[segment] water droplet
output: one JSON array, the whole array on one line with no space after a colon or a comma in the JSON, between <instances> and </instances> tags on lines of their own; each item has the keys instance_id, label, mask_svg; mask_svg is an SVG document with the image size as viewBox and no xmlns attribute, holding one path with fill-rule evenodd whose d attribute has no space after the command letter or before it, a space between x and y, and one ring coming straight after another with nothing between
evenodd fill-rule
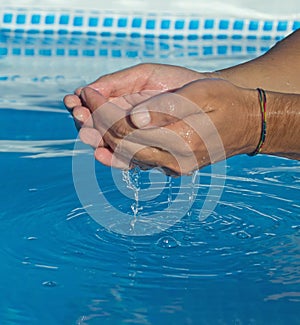
<instances>
[{"instance_id":1,"label":"water droplet","mask_svg":"<svg viewBox=\"0 0 300 325\"><path fill-rule=\"evenodd\" d=\"M157 246L164 248L174 248L178 246L180 246L179 245L178 241L174 238L170 236L164 236L166 237L161 237L157 242Z\"/></svg>"},{"instance_id":2,"label":"water droplet","mask_svg":"<svg viewBox=\"0 0 300 325\"><path fill-rule=\"evenodd\" d=\"M54 281L45 281L41 284L44 286L49 287L56 287L57 285L58 284Z\"/></svg>"}]
</instances>

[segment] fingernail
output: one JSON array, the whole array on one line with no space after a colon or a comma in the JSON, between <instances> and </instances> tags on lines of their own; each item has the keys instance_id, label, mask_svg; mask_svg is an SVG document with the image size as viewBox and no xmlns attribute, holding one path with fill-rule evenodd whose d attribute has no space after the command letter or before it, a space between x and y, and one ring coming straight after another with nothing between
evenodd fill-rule
<instances>
[{"instance_id":1,"label":"fingernail","mask_svg":"<svg viewBox=\"0 0 300 325\"><path fill-rule=\"evenodd\" d=\"M136 127L141 128L146 126L150 123L151 119L151 117L149 112L146 108L142 108L137 111L133 112L132 116L131 117L132 121L135 125Z\"/></svg>"},{"instance_id":2,"label":"fingernail","mask_svg":"<svg viewBox=\"0 0 300 325\"><path fill-rule=\"evenodd\" d=\"M79 121L83 122L84 118L82 113L75 111L73 114L74 117Z\"/></svg>"}]
</instances>

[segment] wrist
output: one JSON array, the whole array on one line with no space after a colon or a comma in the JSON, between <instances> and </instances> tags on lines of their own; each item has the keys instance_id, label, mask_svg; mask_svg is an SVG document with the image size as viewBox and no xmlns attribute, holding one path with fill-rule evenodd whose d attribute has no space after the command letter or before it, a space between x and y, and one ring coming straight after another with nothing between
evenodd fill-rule
<instances>
[{"instance_id":1,"label":"wrist","mask_svg":"<svg viewBox=\"0 0 300 325\"><path fill-rule=\"evenodd\" d=\"M261 138L261 133L262 129L261 125L262 117L260 109L259 99L257 90L253 89L242 89L243 94L242 98L244 98L238 113L239 117L236 121L235 127L239 130L238 139L237 143L239 147L237 152L234 154L252 154L256 150Z\"/></svg>"},{"instance_id":2,"label":"wrist","mask_svg":"<svg viewBox=\"0 0 300 325\"><path fill-rule=\"evenodd\" d=\"M299 159L300 144L298 131L300 120L300 104L299 95L293 94L286 94L267 91L266 94L266 111L265 118L266 136L259 152L263 154L267 154L279 156L295 159ZM260 138L256 144L257 146L262 138L262 110L260 113L260 124L253 121L257 126L260 125L259 130L260 130ZM254 123L252 127L254 129Z\"/></svg>"},{"instance_id":3,"label":"wrist","mask_svg":"<svg viewBox=\"0 0 300 325\"><path fill-rule=\"evenodd\" d=\"M266 118L267 122L267 129L265 142L263 147L261 153L289 157L293 157L299 151L299 133L297 133L299 122L299 95L278 93L274 92L267 92L267 114Z\"/></svg>"}]
</instances>

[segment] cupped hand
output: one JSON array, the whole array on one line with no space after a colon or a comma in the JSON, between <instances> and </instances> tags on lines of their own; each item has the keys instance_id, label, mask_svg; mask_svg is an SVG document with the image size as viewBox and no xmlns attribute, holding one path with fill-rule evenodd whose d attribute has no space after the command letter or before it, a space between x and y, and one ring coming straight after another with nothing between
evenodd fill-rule
<instances>
[{"instance_id":1,"label":"cupped hand","mask_svg":"<svg viewBox=\"0 0 300 325\"><path fill-rule=\"evenodd\" d=\"M253 152L259 139L260 131L260 117L256 91L237 87L227 81L215 79L204 79L189 83L173 92L162 93L142 101L131 101L126 109L108 101L96 91L90 88L86 88L81 92L92 114L94 128L82 128L81 136L83 140L94 138L91 130L97 130L102 143L95 150L95 158L106 165L121 168L129 168L133 164L146 168L159 168L172 175L188 174L194 170L237 154ZM138 98L143 97L143 93L134 94Z\"/></svg>"},{"instance_id":2,"label":"cupped hand","mask_svg":"<svg viewBox=\"0 0 300 325\"><path fill-rule=\"evenodd\" d=\"M109 101L129 95L145 91L156 91L163 92L173 90L183 86L185 84L198 79L207 77L206 73L201 73L185 68L171 65L155 64L141 64L110 74L101 77L87 86L96 90ZM65 106L73 115L78 128L89 118L90 113L80 95L82 88L78 88L74 94L65 95L64 102Z\"/></svg>"}]
</instances>

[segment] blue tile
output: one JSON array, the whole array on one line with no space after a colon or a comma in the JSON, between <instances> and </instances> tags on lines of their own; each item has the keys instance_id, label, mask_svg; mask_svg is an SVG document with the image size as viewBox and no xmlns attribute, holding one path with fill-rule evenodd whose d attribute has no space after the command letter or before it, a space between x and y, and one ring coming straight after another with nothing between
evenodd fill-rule
<instances>
[{"instance_id":1,"label":"blue tile","mask_svg":"<svg viewBox=\"0 0 300 325\"><path fill-rule=\"evenodd\" d=\"M118 27L119 27L123 28L127 26L127 22L128 22L127 18L119 18L118 21Z\"/></svg>"},{"instance_id":2,"label":"blue tile","mask_svg":"<svg viewBox=\"0 0 300 325\"><path fill-rule=\"evenodd\" d=\"M87 45L90 45L95 46L97 43L97 39L95 38L88 38L86 42Z\"/></svg>"},{"instance_id":3,"label":"blue tile","mask_svg":"<svg viewBox=\"0 0 300 325\"><path fill-rule=\"evenodd\" d=\"M189 28L190 30L194 30L199 29L199 20L191 20L189 24Z\"/></svg>"},{"instance_id":4,"label":"blue tile","mask_svg":"<svg viewBox=\"0 0 300 325\"><path fill-rule=\"evenodd\" d=\"M300 28L300 21L294 21L292 29L295 30Z\"/></svg>"},{"instance_id":5,"label":"blue tile","mask_svg":"<svg viewBox=\"0 0 300 325\"><path fill-rule=\"evenodd\" d=\"M69 33L67 30L61 29L59 31L58 29L58 34L61 35L65 35Z\"/></svg>"},{"instance_id":6,"label":"blue tile","mask_svg":"<svg viewBox=\"0 0 300 325\"><path fill-rule=\"evenodd\" d=\"M130 34L131 38L140 38L141 36L141 34L136 32L137 33L132 33Z\"/></svg>"},{"instance_id":7,"label":"blue tile","mask_svg":"<svg viewBox=\"0 0 300 325\"><path fill-rule=\"evenodd\" d=\"M269 31L272 30L273 26L273 22L271 21L266 21L263 26L263 30L265 31Z\"/></svg>"},{"instance_id":8,"label":"blue tile","mask_svg":"<svg viewBox=\"0 0 300 325\"><path fill-rule=\"evenodd\" d=\"M86 34L89 36L97 36L97 32L93 31L88 31Z\"/></svg>"},{"instance_id":9,"label":"blue tile","mask_svg":"<svg viewBox=\"0 0 300 325\"><path fill-rule=\"evenodd\" d=\"M100 49L99 52L99 56L108 56L108 50L106 49Z\"/></svg>"},{"instance_id":10,"label":"blue tile","mask_svg":"<svg viewBox=\"0 0 300 325\"><path fill-rule=\"evenodd\" d=\"M169 44L167 43L161 42L160 45L160 49L163 50L169 50L170 48Z\"/></svg>"},{"instance_id":11,"label":"blue tile","mask_svg":"<svg viewBox=\"0 0 300 325\"><path fill-rule=\"evenodd\" d=\"M132 51L134 50L130 51L127 51L126 54L127 57L132 58L138 57L138 51Z\"/></svg>"},{"instance_id":12,"label":"blue tile","mask_svg":"<svg viewBox=\"0 0 300 325\"><path fill-rule=\"evenodd\" d=\"M220 20L219 25L219 29L223 29L222 30L230 28L229 27L229 21L227 20Z\"/></svg>"},{"instance_id":13,"label":"blue tile","mask_svg":"<svg viewBox=\"0 0 300 325\"><path fill-rule=\"evenodd\" d=\"M81 31L77 31L79 30L75 31L77 30L73 31L70 33L73 35L79 36L77 35L83 35L83 32Z\"/></svg>"},{"instance_id":14,"label":"blue tile","mask_svg":"<svg viewBox=\"0 0 300 325\"><path fill-rule=\"evenodd\" d=\"M217 49L217 53L220 55L225 55L227 53L228 47L229 46L223 45L222 46L218 46Z\"/></svg>"},{"instance_id":15,"label":"blue tile","mask_svg":"<svg viewBox=\"0 0 300 325\"><path fill-rule=\"evenodd\" d=\"M146 51L143 51L142 56L149 58L153 58L154 56L154 54Z\"/></svg>"},{"instance_id":16,"label":"blue tile","mask_svg":"<svg viewBox=\"0 0 300 325\"><path fill-rule=\"evenodd\" d=\"M47 15L45 18L45 24L54 24L55 17L53 16L55 15Z\"/></svg>"},{"instance_id":17,"label":"blue tile","mask_svg":"<svg viewBox=\"0 0 300 325\"><path fill-rule=\"evenodd\" d=\"M258 21L250 21L249 26L249 30L255 31L253 30L258 30Z\"/></svg>"},{"instance_id":18,"label":"blue tile","mask_svg":"<svg viewBox=\"0 0 300 325\"><path fill-rule=\"evenodd\" d=\"M44 33L46 35L53 35L54 33L54 31L52 30L45 30Z\"/></svg>"},{"instance_id":19,"label":"blue tile","mask_svg":"<svg viewBox=\"0 0 300 325\"><path fill-rule=\"evenodd\" d=\"M148 20L146 22L146 29L154 29L155 27L155 25L156 21L152 19Z\"/></svg>"},{"instance_id":20,"label":"blue tile","mask_svg":"<svg viewBox=\"0 0 300 325\"><path fill-rule=\"evenodd\" d=\"M184 36L182 35L174 35L173 38L175 40L183 40L184 38Z\"/></svg>"},{"instance_id":21,"label":"blue tile","mask_svg":"<svg viewBox=\"0 0 300 325\"><path fill-rule=\"evenodd\" d=\"M13 15L9 13L5 14L4 13L3 19L3 23L11 23L12 21Z\"/></svg>"},{"instance_id":22,"label":"blue tile","mask_svg":"<svg viewBox=\"0 0 300 325\"><path fill-rule=\"evenodd\" d=\"M192 34L188 35L187 39L192 41L200 39L199 38L199 36L195 34Z\"/></svg>"},{"instance_id":23,"label":"blue tile","mask_svg":"<svg viewBox=\"0 0 300 325\"><path fill-rule=\"evenodd\" d=\"M12 54L15 55L21 55L21 49L19 48L13 48L12 50Z\"/></svg>"},{"instance_id":24,"label":"blue tile","mask_svg":"<svg viewBox=\"0 0 300 325\"><path fill-rule=\"evenodd\" d=\"M30 35L35 35L40 33L40 30L36 29L30 29L30 31L29 29L27 33Z\"/></svg>"},{"instance_id":25,"label":"blue tile","mask_svg":"<svg viewBox=\"0 0 300 325\"><path fill-rule=\"evenodd\" d=\"M0 55L7 55L8 53L8 49L6 48L0 48Z\"/></svg>"},{"instance_id":26,"label":"blue tile","mask_svg":"<svg viewBox=\"0 0 300 325\"><path fill-rule=\"evenodd\" d=\"M73 26L82 26L83 24L83 17L79 16L75 17L74 16L73 22Z\"/></svg>"},{"instance_id":27,"label":"blue tile","mask_svg":"<svg viewBox=\"0 0 300 325\"><path fill-rule=\"evenodd\" d=\"M61 48L62 49L58 48L56 51L56 54L59 56L64 56L65 54L65 49Z\"/></svg>"},{"instance_id":28,"label":"blue tile","mask_svg":"<svg viewBox=\"0 0 300 325\"><path fill-rule=\"evenodd\" d=\"M124 32L121 32L123 33L119 32L115 34L116 36L116 38L124 38L128 35Z\"/></svg>"},{"instance_id":29,"label":"blue tile","mask_svg":"<svg viewBox=\"0 0 300 325\"><path fill-rule=\"evenodd\" d=\"M170 20L162 20L161 23L161 29L169 29L170 27Z\"/></svg>"},{"instance_id":30,"label":"blue tile","mask_svg":"<svg viewBox=\"0 0 300 325\"><path fill-rule=\"evenodd\" d=\"M83 50L82 52L83 56L86 56L91 57L95 56L95 51L91 49L87 49L89 50Z\"/></svg>"},{"instance_id":31,"label":"blue tile","mask_svg":"<svg viewBox=\"0 0 300 325\"><path fill-rule=\"evenodd\" d=\"M59 20L59 24L63 25L67 25L69 22L69 17L70 19L69 15L61 15Z\"/></svg>"},{"instance_id":32,"label":"blue tile","mask_svg":"<svg viewBox=\"0 0 300 325\"><path fill-rule=\"evenodd\" d=\"M99 34L103 37L110 37L111 36L111 32L102 32Z\"/></svg>"},{"instance_id":33,"label":"blue tile","mask_svg":"<svg viewBox=\"0 0 300 325\"><path fill-rule=\"evenodd\" d=\"M202 36L203 40L212 40L213 39L213 35L211 34L205 34Z\"/></svg>"},{"instance_id":34,"label":"blue tile","mask_svg":"<svg viewBox=\"0 0 300 325\"><path fill-rule=\"evenodd\" d=\"M203 54L206 55L212 55L213 53L213 47L211 46L204 46L203 49Z\"/></svg>"},{"instance_id":35,"label":"blue tile","mask_svg":"<svg viewBox=\"0 0 300 325\"><path fill-rule=\"evenodd\" d=\"M243 36L239 34L236 34L232 36L232 39L236 40L240 40L244 37Z\"/></svg>"},{"instance_id":36,"label":"blue tile","mask_svg":"<svg viewBox=\"0 0 300 325\"><path fill-rule=\"evenodd\" d=\"M44 56L51 56L52 54L52 53L51 49L40 49L39 51L39 55Z\"/></svg>"},{"instance_id":37,"label":"blue tile","mask_svg":"<svg viewBox=\"0 0 300 325\"><path fill-rule=\"evenodd\" d=\"M35 52L34 49L25 49L25 55L28 56L34 56Z\"/></svg>"},{"instance_id":38,"label":"blue tile","mask_svg":"<svg viewBox=\"0 0 300 325\"><path fill-rule=\"evenodd\" d=\"M286 21L279 21L277 27L277 31L286 31L288 26L288 22Z\"/></svg>"},{"instance_id":39,"label":"blue tile","mask_svg":"<svg viewBox=\"0 0 300 325\"><path fill-rule=\"evenodd\" d=\"M41 16L37 14L33 14L35 15L32 15L31 19L31 23L34 24L39 24L40 22Z\"/></svg>"},{"instance_id":40,"label":"blue tile","mask_svg":"<svg viewBox=\"0 0 300 325\"><path fill-rule=\"evenodd\" d=\"M122 55L122 54L121 50L112 50L112 57L121 57Z\"/></svg>"},{"instance_id":41,"label":"blue tile","mask_svg":"<svg viewBox=\"0 0 300 325\"><path fill-rule=\"evenodd\" d=\"M204 28L207 29L212 29L214 26L214 20L210 19L206 20L205 19Z\"/></svg>"},{"instance_id":42,"label":"blue tile","mask_svg":"<svg viewBox=\"0 0 300 325\"><path fill-rule=\"evenodd\" d=\"M105 18L103 22L103 26L106 27L111 27L113 24L113 18Z\"/></svg>"},{"instance_id":43,"label":"blue tile","mask_svg":"<svg viewBox=\"0 0 300 325\"><path fill-rule=\"evenodd\" d=\"M76 49L70 49L69 52L69 56L78 56L78 50Z\"/></svg>"},{"instance_id":44,"label":"blue tile","mask_svg":"<svg viewBox=\"0 0 300 325\"><path fill-rule=\"evenodd\" d=\"M234 22L233 27L234 30L242 30L244 26L244 21L242 20L238 20Z\"/></svg>"},{"instance_id":45,"label":"blue tile","mask_svg":"<svg viewBox=\"0 0 300 325\"><path fill-rule=\"evenodd\" d=\"M183 29L184 27L184 20L177 20L175 23L175 29L178 30L179 29Z\"/></svg>"},{"instance_id":46,"label":"blue tile","mask_svg":"<svg viewBox=\"0 0 300 325\"><path fill-rule=\"evenodd\" d=\"M276 36L275 39L277 41L279 41L283 39L285 37L283 36Z\"/></svg>"},{"instance_id":47,"label":"blue tile","mask_svg":"<svg viewBox=\"0 0 300 325\"><path fill-rule=\"evenodd\" d=\"M90 19L89 17L89 21L88 23L89 27L94 27L98 26L98 23L99 19L95 17L91 17Z\"/></svg>"},{"instance_id":48,"label":"blue tile","mask_svg":"<svg viewBox=\"0 0 300 325\"><path fill-rule=\"evenodd\" d=\"M170 35L166 34L162 34L158 36L160 40L161 39L165 39L163 40L170 39Z\"/></svg>"},{"instance_id":49,"label":"blue tile","mask_svg":"<svg viewBox=\"0 0 300 325\"><path fill-rule=\"evenodd\" d=\"M231 48L233 53L241 52L242 51L242 47L237 45L233 45Z\"/></svg>"},{"instance_id":50,"label":"blue tile","mask_svg":"<svg viewBox=\"0 0 300 325\"><path fill-rule=\"evenodd\" d=\"M217 34L217 39L221 40L228 39L228 35L223 34L219 34L218 36Z\"/></svg>"},{"instance_id":51,"label":"blue tile","mask_svg":"<svg viewBox=\"0 0 300 325\"><path fill-rule=\"evenodd\" d=\"M269 47L264 47L266 46L260 48L261 52L267 52L269 49Z\"/></svg>"},{"instance_id":52,"label":"blue tile","mask_svg":"<svg viewBox=\"0 0 300 325\"><path fill-rule=\"evenodd\" d=\"M264 35L260 38L263 40L264 40L268 41L272 39L273 38L269 35Z\"/></svg>"},{"instance_id":53,"label":"blue tile","mask_svg":"<svg viewBox=\"0 0 300 325\"><path fill-rule=\"evenodd\" d=\"M25 24L26 20L26 15L22 14L18 14L20 15L17 15L16 23L19 24Z\"/></svg>"},{"instance_id":54,"label":"blue tile","mask_svg":"<svg viewBox=\"0 0 300 325\"><path fill-rule=\"evenodd\" d=\"M142 19L140 18L134 18L132 21L132 27L135 28L140 28L142 24Z\"/></svg>"},{"instance_id":55,"label":"blue tile","mask_svg":"<svg viewBox=\"0 0 300 325\"><path fill-rule=\"evenodd\" d=\"M254 46L248 46L247 45L246 50L248 53L253 53L257 51L257 48Z\"/></svg>"}]
</instances>

